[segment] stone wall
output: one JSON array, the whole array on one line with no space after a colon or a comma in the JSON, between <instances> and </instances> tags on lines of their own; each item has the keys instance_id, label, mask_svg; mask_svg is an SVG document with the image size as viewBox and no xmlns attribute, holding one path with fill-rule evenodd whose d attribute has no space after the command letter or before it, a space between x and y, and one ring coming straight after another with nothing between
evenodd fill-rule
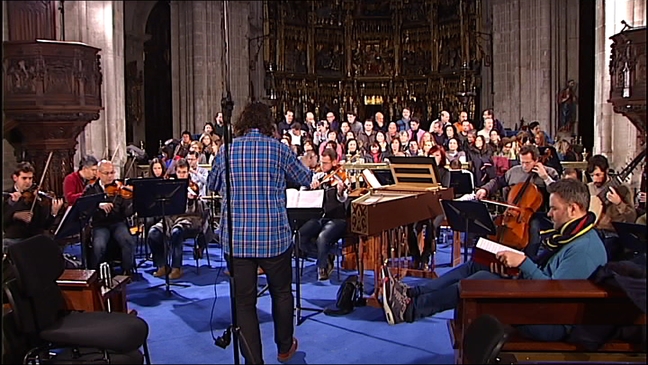
<instances>
[{"instance_id":1,"label":"stone wall","mask_svg":"<svg viewBox=\"0 0 648 365\"><path fill-rule=\"evenodd\" d=\"M554 133L557 114L556 96L560 88L565 85L568 79L578 80L578 24L579 0L491 0L484 2L486 25L492 16L493 52L493 72L494 94L490 96L490 87L486 83L482 92L487 94L484 100L492 100L492 104L499 119L503 121L506 127L513 128L523 117L527 123L534 120L539 121L543 129L552 134Z\"/></svg>"},{"instance_id":2,"label":"stone wall","mask_svg":"<svg viewBox=\"0 0 648 365\"><path fill-rule=\"evenodd\" d=\"M92 155L98 158L111 158L115 165L118 177L126 160L125 121L124 51L124 1L67 1L65 5L65 32L67 41L78 41L101 49L101 68L103 77L102 90L102 104L104 109L100 114L100 118L90 123L79 137L79 145L77 151L75 164L82 155Z\"/></svg>"}]
</instances>

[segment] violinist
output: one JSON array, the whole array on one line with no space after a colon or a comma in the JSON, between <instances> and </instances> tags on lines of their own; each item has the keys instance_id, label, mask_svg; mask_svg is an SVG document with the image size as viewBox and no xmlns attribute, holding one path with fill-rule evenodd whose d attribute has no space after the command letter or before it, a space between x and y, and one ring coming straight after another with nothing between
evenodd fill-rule
<instances>
[{"instance_id":1,"label":"violinist","mask_svg":"<svg viewBox=\"0 0 648 365\"><path fill-rule=\"evenodd\" d=\"M192 188L189 188L187 192L187 204L185 213L179 215L164 217L167 231L164 233L164 226L161 220L152 226L148 233L148 243L151 249L153 256L153 261L157 269L154 273L154 277L165 277L170 270L169 279L179 279L182 275L182 258L184 235L188 230L197 231L203 228L202 214L204 209L201 201L197 199L200 193ZM189 163L186 159L182 158L175 162L176 175L178 179L189 179ZM164 255L164 241L164 234L170 247L169 251L171 258L170 268Z\"/></svg>"},{"instance_id":2,"label":"violinist","mask_svg":"<svg viewBox=\"0 0 648 365\"><path fill-rule=\"evenodd\" d=\"M199 188L199 196L206 196L206 189L207 179L209 174L208 170L204 168L199 166L199 159L200 153L194 151L190 151L185 158L189 165L189 172L190 180L197 184Z\"/></svg>"},{"instance_id":3,"label":"violinist","mask_svg":"<svg viewBox=\"0 0 648 365\"><path fill-rule=\"evenodd\" d=\"M167 169L165 164L162 160L158 158L155 158L150 162L149 167L149 177L154 178L165 178Z\"/></svg>"},{"instance_id":4,"label":"violinist","mask_svg":"<svg viewBox=\"0 0 648 365\"><path fill-rule=\"evenodd\" d=\"M538 213L536 212L530 222L529 235L529 241L524 251L526 255L532 258L536 257L541 242L540 235L540 231L550 228L550 223L547 218L545 213L548 209L547 187L559 179L559 175L555 169L545 166L539 160L539 152L536 146L530 145L524 145L520 150L519 156L520 164L512 167L502 176L494 178L477 190L475 198L479 200L487 198L490 195L494 195L498 190L523 183L532 175L530 182L536 186L542 192L543 198L543 206Z\"/></svg>"},{"instance_id":5,"label":"violinist","mask_svg":"<svg viewBox=\"0 0 648 365\"><path fill-rule=\"evenodd\" d=\"M63 185L63 190L65 199L69 206L74 205L77 199L83 195L86 188L96 182L98 165L98 162L96 158L92 156L85 156L87 157L80 159L78 171L70 173L64 178Z\"/></svg>"},{"instance_id":6,"label":"violinist","mask_svg":"<svg viewBox=\"0 0 648 365\"><path fill-rule=\"evenodd\" d=\"M595 155L588 161L587 173L592 177L592 182L588 183L588 188L591 196L598 198L603 207L601 214L596 226L608 251L610 261L615 258L622 248L614 228L612 222L634 223L637 216L636 211L633 205L634 199L632 190L627 185L623 184L617 185L609 175L609 164L607 158L602 155Z\"/></svg>"},{"instance_id":7,"label":"violinist","mask_svg":"<svg viewBox=\"0 0 648 365\"><path fill-rule=\"evenodd\" d=\"M7 247L22 240L35 236L50 228L63 205L63 199L51 199L51 207L47 207L45 203L47 198L42 197L38 192L33 190L33 181L35 170L33 166L28 162L20 162L12 174L12 178L14 183L13 188L3 191L3 252L6 252ZM33 199L37 199L36 205L33 205Z\"/></svg>"},{"instance_id":8,"label":"violinist","mask_svg":"<svg viewBox=\"0 0 648 365\"><path fill-rule=\"evenodd\" d=\"M300 247L308 249L310 241L314 238L317 252L318 281L328 280L334 266L334 256L331 251L336 242L345 235L347 227L346 213L349 183L345 172L342 166L338 164L338 156L336 151L332 149L325 149L320 156L321 171L313 175L311 189L325 189L324 206L325 213L323 218L309 220L299 229L300 241Z\"/></svg>"},{"instance_id":9,"label":"violinist","mask_svg":"<svg viewBox=\"0 0 648 365\"><path fill-rule=\"evenodd\" d=\"M122 259L121 266L125 275L130 275L133 269L135 241L129 230L127 218L133 214L132 199L128 199L129 192L121 187L121 183L115 180L115 171L113 163L109 161L103 160L98 163L98 182L86 188L84 195L104 194L104 199L99 205L92 217L92 237L94 268L97 269L101 263L106 261L106 254L111 237L120 247ZM122 197L122 189L124 194Z\"/></svg>"}]
</instances>

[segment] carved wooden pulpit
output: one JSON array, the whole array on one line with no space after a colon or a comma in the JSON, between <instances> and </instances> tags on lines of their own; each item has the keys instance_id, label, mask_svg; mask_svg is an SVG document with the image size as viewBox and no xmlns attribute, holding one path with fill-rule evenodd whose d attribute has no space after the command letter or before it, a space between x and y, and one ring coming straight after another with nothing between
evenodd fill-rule
<instances>
[{"instance_id":1,"label":"carved wooden pulpit","mask_svg":"<svg viewBox=\"0 0 648 365\"><path fill-rule=\"evenodd\" d=\"M610 37L612 41L609 69L611 77L611 85L609 102L613 104L614 111L623 115L637 128L641 145L646 149L646 39L646 27L635 27L623 31ZM644 163L644 170L641 183L642 187L646 187L646 171L647 167Z\"/></svg>"},{"instance_id":2,"label":"carved wooden pulpit","mask_svg":"<svg viewBox=\"0 0 648 365\"><path fill-rule=\"evenodd\" d=\"M34 164L36 171L35 181L40 181L49 153L54 152L42 187L62 195L62 183L64 176L73 171L72 163L78 136L90 121L98 119L102 104L101 89L102 77L98 53L100 49L76 42L56 41L56 24L59 20L63 23L63 1L16 1L6 2L8 39L3 44L3 124L4 138L14 147L17 161L28 161ZM60 19L57 11L61 11ZM61 29L62 37L65 29Z\"/></svg>"},{"instance_id":3,"label":"carved wooden pulpit","mask_svg":"<svg viewBox=\"0 0 648 365\"><path fill-rule=\"evenodd\" d=\"M102 76L100 66L100 49L76 42L65 42L45 40L38 40L33 42L21 41L3 42L3 108L5 115L4 131L5 137L14 147L21 160L32 162L37 170L36 177L41 176L50 151L54 152L43 188L62 194L63 177L73 171L73 160L78 136L90 121L98 119L102 105L101 90Z\"/></svg>"}]
</instances>

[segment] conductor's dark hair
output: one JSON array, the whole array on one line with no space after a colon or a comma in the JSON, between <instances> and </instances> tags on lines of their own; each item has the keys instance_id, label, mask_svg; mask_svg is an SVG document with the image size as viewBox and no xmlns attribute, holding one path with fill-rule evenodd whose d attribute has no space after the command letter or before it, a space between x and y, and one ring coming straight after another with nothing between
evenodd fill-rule
<instances>
[{"instance_id":1,"label":"conductor's dark hair","mask_svg":"<svg viewBox=\"0 0 648 365\"><path fill-rule=\"evenodd\" d=\"M261 102L252 102L246 106L236 122L233 124L234 134L236 136L242 136L253 129L258 129L261 134L271 137L274 137L274 131L271 111L269 107Z\"/></svg>"}]
</instances>

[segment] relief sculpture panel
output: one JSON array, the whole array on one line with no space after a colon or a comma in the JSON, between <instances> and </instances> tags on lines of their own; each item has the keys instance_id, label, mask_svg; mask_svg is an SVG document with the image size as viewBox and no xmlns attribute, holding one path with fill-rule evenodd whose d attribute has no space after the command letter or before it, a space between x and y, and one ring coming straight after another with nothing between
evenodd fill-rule
<instances>
[{"instance_id":1,"label":"relief sculpture panel","mask_svg":"<svg viewBox=\"0 0 648 365\"><path fill-rule=\"evenodd\" d=\"M464 108L479 107L479 100L459 100L458 94L472 92L479 96L481 57L475 39L480 17L479 0L367 0L363 1L339 0L317 1L265 1L265 25L270 41L266 42L264 51L267 75L266 89L269 100L276 100L275 109L278 117L282 116L286 108L293 108L299 115L312 110L318 119L327 111L333 111L338 115L348 109L358 112L363 119L379 109L392 117L398 116L403 107L415 108L419 118L427 120L434 119L442 109L457 111Z\"/></svg>"}]
</instances>

